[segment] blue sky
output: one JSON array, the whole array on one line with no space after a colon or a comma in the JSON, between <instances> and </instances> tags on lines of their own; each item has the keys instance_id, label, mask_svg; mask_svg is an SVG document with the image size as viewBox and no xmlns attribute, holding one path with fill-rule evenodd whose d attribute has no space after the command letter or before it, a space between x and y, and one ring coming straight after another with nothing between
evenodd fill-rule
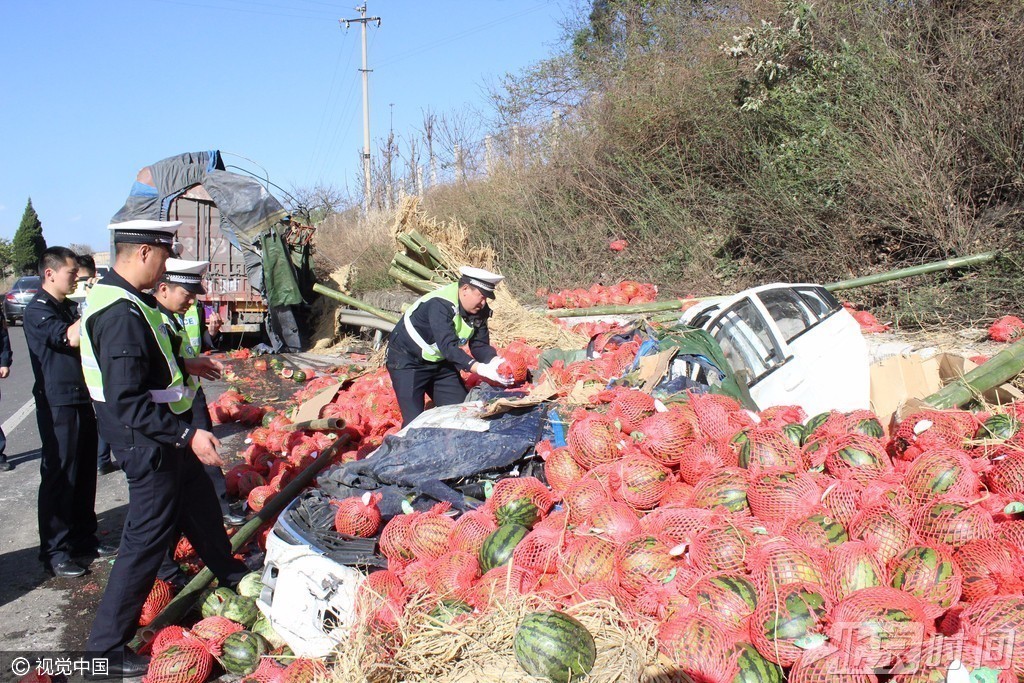
<instances>
[{"instance_id":1,"label":"blue sky","mask_svg":"<svg viewBox=\"0 0 1024 683\"><path fill-rule=\"evenodd\" d=\"M29 195L41 219L48 244L88 243L101 250L106 244L106 224L123 202L139 168L181 152L216 149L249 158L267 170L273 182L288 189L321 183L355 189L360 182L358 152L362 145L360 28L341 29L337 19L357 17L356 1L291 0L0 0L0 215L0 237L13 237ZM564 20L578 6L571 0L369 0L368 15L382 17L382 26L369 28L371 131L376 141L393 124L396 134L411 135L420 127L425 109L441 114L487 109L484 86L550 55L558 45ZM253 166L238 157L226 156L227 162Z\"/></svg>"}]
</instances>

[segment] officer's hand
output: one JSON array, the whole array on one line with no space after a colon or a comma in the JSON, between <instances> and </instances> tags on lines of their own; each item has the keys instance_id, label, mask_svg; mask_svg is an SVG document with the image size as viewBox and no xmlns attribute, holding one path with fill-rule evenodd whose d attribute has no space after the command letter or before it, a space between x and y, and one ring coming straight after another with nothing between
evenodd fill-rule
<instances>
[{"instance_id":1,"label":"officer's hand","mask_svg":"<svg viewBox=\"0 0 1024 683\"><path fill-rule=\"evenodd\" d=\"M474 372L484 378L494 382L503 386L509 386L513 383L513 379L503 376L498 371L498 367L505 361L499 356L494 357L488 364L476 363L473 368Z\"/></svg>"},{"instance_id":2,"label":"officer's hand","mask_svg":"<svg viewBox=\"0 0 1024 683\"><path fill-rule=\"evenodd\" d=\"M10 368L8 367L0 367L0 379L6 378L9 376L10 372Z\"/></svg>"},{"instance_id":3,"label":"officer's hand","mask_svg":"<svg viewBox=\"0 0 1024 683\"><path fill-rule=\"evenodd\" d=\"M223 461L216 450L220 445L219 441L211 432L201 429L197 429L194 433L190 442L190 446L192 450L204 465L223 466Z\"/></svg>"},{"instance_id":4,"label":"officer's hand","mask_svg":"<svg viewBox=\"0 0 1024 683\"><path fill-rule=\"evenodd\" d=\"M220 331L224 322L217 313L212 313L210 317L207 320L207 328L211 335L216 336Z\"/></svg>"},{"instance_id":5,"label":"officer's hand","mask_svg":"<svg viewBox=\"0 0 1024 683\"><path fill-rule=\"evenodd\" d=\"M204 379L215 380L219 379L223 370L223 364L219 361L207 356L188 359L184 360L187 373Z\"/></svg>"},{"instance_id":6,"label":"officer's hand","mask_svg":"<svg viewBox=\"0 0 1024 683\"><path fill-rule=\"evenodd\" d=\"M76 348L80 346L80 327L81 319L79 319L67 329L66 334L69 347Z\"/></svg>"}]
</instances>

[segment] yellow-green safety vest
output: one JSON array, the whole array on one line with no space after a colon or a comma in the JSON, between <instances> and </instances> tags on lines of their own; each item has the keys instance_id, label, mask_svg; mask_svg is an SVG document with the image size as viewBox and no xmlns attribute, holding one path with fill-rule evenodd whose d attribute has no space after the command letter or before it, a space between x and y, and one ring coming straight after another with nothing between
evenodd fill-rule
<instances>
[{"instance_id":1,"label":"yellow-green safety vest","mask_svg":"<svg viewBox=\"0 0 1024 683\"><path fill-rule=\"evenodd\" d=\"M465 344L471 339L476 329L459 314L458 290L459 284L455 282L425 295L416 300L403 316L404 327L408 335L420 349L422 358L429 362L439 362L444 359L436 343L428 344L415 328L411 321L412 315L419 306L432 299L441 298L447 301L453 305L453 322L456 335L460 346Z\"/></svg>"},{"instance_id":2,"label":"yellow-green safety vest","mask_svg":"<svg viewBox=\"0 0 1024 683\"><path fill-rule=\"evenodd\" d=\"M199 355L190 344L187 331L182 324L182 315L174 314L169 315L162 310L158 309L170 331L178 336L180 340L180 354L184 359L194 358ZM185 392L180 400L171 403L170 408L177 414L182 414L191 408L200 385L200 379L190 374L184 374Z\"/></svg>"},{"instance_id":3,"label":"yellow-green safety vest","mask_svg":"<svg viewBox=\"0 0 1024 683\"><path fill-rule=\"evenodd\" d=\"M192 348L193 355L190 357L196 357L200 355L202 351L202 330L200 322L200 315L197 301L191 306L181 318L180 323L184 329L183 342Z\"/></svg>"},{"instance_id":4,"label":"yellow-green safety vest","mask_svg":"<svg viewBox=\"0 0 1024 683\"><path fill-rule=\"evenodd\" d=\"M169 381L167 386L149 391L151 399L156 403L167 404L178 415L190 409L193 396L188 396L182 372L175 357L170 336L173 332L158 309L151 306L123 288L97 283L88 294L80 327L83 374L92 400L105 403L102 374L88 330L88 322L90 318L121 300L128 300L136 305L147 321L169 370ZM181 408L187 398L187 407Z\"/></svg>"}]
</instances>

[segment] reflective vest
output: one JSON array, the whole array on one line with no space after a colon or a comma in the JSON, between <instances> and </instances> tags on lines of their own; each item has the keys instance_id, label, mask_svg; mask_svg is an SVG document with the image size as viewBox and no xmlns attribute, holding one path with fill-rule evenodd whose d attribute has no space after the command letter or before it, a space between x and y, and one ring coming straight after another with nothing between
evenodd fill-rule
<instances>
[{"instance_id":1,"label":"reflective vest","mask_svg":"<svg viewBox=\"0 0 1024 683\"><path fill-rule=\"evenodd\" d=\"M187 337L188 333L182 322L182 316L175 314L168 314L162 310L158 309L170 332L177 335L180 340L180 354L184 359L194 358L199 355L191 345ZM177 414L182 414L191 408L200 385L200 378L185 373L184 378L185 389L181 399L170 403L170 408Z\"/></svg>"},{"instance_id":2,"label":"reflective vest","mask_svg":"<svg viewBox=\"0 0 1024 683\"><path fill-rule=\"evenodd\" d=\"M443 360L443 356L439 350L437 344L428 344L419 333L411 321L412 315L420 305L432 299L441 298L452 304L452 320L456 336L461 347L471 339L476 329L459 314L458 290L459 284L456 282L429 293L416 300L403 316L404 328L408 335L420 349L422 358L427 361L436 363Z\"/></svg>"},{"instance_id":3,"label":"reflective vest","mask_svg":"<svg viewBox=\"0 0 1024 683\"><path fill-rule=\"evenodd\" d=\"M80 326L82 363L85 381L92 399L99 402L105 402L101 369L98 363L96 353L88 331L90 318L121 300L130 300L144 316L162 353L163 360L167 366L170 378L167 386L149 391L151 399L156 403L168 404L174 412L179 413L178 407L186 394L183 375L174 354L170 336L173 332L158 309L150 306L133 294L122 288L109 285L96 284L89 293ZM191 397L187 402L191 407Z\"/></svg>"},{"instance_id":4,"label":"reflective vest","mask_svg":"<svg viewBox=\"0 0 1024 683\"><path fill-rule=\"evenodd\" d=\"M181 318L180 323L183 328L183 344L191 347L192 355L189 356L184 346L182 350L186 357L196 357L200 355L202 351L202 331L200 323L200 319L199 306L198 302L194 302L192 306L188 310Z\"/></svg>"}]
</instances>

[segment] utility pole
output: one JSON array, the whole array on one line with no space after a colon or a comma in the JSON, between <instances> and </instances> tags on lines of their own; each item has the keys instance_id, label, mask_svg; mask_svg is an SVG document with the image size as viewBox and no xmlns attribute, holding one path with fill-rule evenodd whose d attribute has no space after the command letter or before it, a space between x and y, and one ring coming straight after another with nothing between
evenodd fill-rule
<instances>
[{"instance_id":1,"label":"utility pole","mask_svg":"<svg viewBox=\"0 0 1024 683\"><path fill-rule=\"evenodd\" d=\"M362 157L364 174L364 208L368 215L370 209L371 193L370 133L369 121L368 76L370 71L367 65L367 22L376 22L378 29L381 24L381 17L366 17L367 5L365 1L361 6L354 8L362 14L359 18L338 20L347 30L353 22L361 24L362 32L362 64L363 108L363 124L364 141Z\"/></svg>"}]
</instances>

